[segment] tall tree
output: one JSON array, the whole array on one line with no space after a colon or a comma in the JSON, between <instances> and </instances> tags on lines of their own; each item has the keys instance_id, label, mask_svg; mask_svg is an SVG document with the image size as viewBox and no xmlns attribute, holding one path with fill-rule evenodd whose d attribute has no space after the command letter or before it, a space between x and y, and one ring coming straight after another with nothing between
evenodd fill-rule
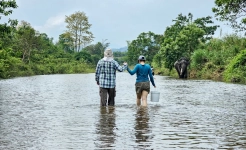
<instances>
[{"instance_id":1,"label":"tall tree","mask_svg":"<svg viewBox=\"0 0 246 150\"><path fill-rule=\"evenodd\" d=\"M27 62L29 63L31 54L31 51L36 47L36 43L35 42L37 41L36 32L31 26L30 23L29 23L25 21L21 21L21 22L17 27L17 40L19 50L22 52L22 61Z\"/></svg>"},{"instance_id":2,"label":"tall tree","mask_svg":"<svg viewBox=\"0 0 246 150\"><path fill-rule=\"evenodd\" d=\"M212 10L215 14L218 20L223 21L229 21L230 26L236 30L237 31L242 31L246 33L246 0L215 0L215 5L216 5Z\"/></svg>"},{"instance_id":3,"label":"tall tree","mask_svg":"<svg viewBox=\"0 0 246 150\"><path fill-rule=\"evenodd\" d=\"M81 50L81 46L84 47L92 42L94 37L93 36L92 32L89 31L91 24L89 24L88 18L84 12L81 12L79 11L69 16L66 16L65 22L67 23L67 26L66 26L68 30L67 31L71 36L73 40L74 47L74 51L78 51L77 52Z\"/></svg>"}]
</instances>

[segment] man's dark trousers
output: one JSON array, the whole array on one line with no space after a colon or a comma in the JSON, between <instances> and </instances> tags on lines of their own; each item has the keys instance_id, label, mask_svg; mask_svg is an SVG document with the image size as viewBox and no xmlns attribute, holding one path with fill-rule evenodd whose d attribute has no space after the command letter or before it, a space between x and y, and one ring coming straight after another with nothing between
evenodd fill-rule
<instances>
[{"instance_id":1,"label":"man's dark trousers","mask_svg":"<svg viewBox=\"0 0 246 150\"><path fill-rule=\"evenodd\" d=\"M110 106L114 106L115 104L115 98L116 94L114 93L116 93L115 88L101 88L100 86L100 92L101 106L106 106L108 104L109 107ZM108 103L107 102L107 97L108 99Z\"/></svg>"}]
</instances>

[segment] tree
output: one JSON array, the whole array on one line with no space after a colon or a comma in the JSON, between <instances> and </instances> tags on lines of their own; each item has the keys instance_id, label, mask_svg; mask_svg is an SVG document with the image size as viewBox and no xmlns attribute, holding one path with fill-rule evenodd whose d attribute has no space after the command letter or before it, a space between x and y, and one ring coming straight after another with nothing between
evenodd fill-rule
<instances>
[{"instance_id":1,"label":"tree","mask_svg":"<svg viewBox=\"0 0 246 150\"><path fill-rule=\"evenodd\" d=\"M64 33L60 35L59 36L59 40L57 44L58 45L60 45L62 49L66 52L72 52L74 50L73 39L71 33L67 32L65 33Z\"/></svg>"},{"instance_id":2,"label":"tree","mask_svg":"<svg viewBox=\"0 0 246 150\"><path fill-rule=\"evenodd\" d=\"M95 65L97 64L98 60L102 58L104 55L104 50L108 47L110 43L106 42L106 40L101 41L103 42L99 42L96 44L92 44L84 48L82 51L84 51L90 54L91 55L93 56L91 58L94 60L91 62L95 63Z\"/></svg>"},{"instance_id":3,"label":"tree","mask_svg":"<svg viewBox=\"0 0 246 150\"><path fill-rule=\"evenodd\" d=\"M161 51L162 55L165 59L165 67L170 69L170 71L173 67L174 62L180 58L181 57L185 57L189 59L191 55L199 44L199 39L200 39L204 36L205 32L200 28L199 28L194 24L189 24L181 30L174 41L170 40L170 39L165 41L161 48Z\"/></svg>"},{"instance_id":4,"label":"tree","mask_svg":"<svg viewBox=\"0 0 246 150\"><path fill-rule=\"evenodd\" d=\"M126 55L126 52L116 51L114 53L114 57L122 57Z\"/></svg>"},{"instance_id":5,"label":"tree","mask_svg":"<svg viewBox=\"0 0 246 150\"><path fill-rule=\"evenodd\" d=\"M30 62L31 51L36 47L35 42L37 41L36 32L31 26L30 23L24 22L26 21L21 21L21 22L17 27L17 37L18 47L22 53L22 61L26 62Z\"/></svg>"},{"instance_id":6,"label":"tree","mask_svg":"<svg viewBox=\"0 0 246 150\"><path fill-rule=\"evenodd\" d=\"M0 3L0 18L1 20L1 16L7 16L11 14L12 14L13 10L11 9L14 9L18 7L15 0L1 0ZM17 20L11 20L10 18L8 22L9 24L10 25L6 24L8 23L0 24L0 29L1 35L4 33L9 33L11 32L11 28L14 28L17 24L18 23Z\"/></svg>"},{"instance_id":7,"label":"tree","mask_svg":"<svg viewBox=\"0 0 246 150\"><path fill-rule=\"evenodd\" d=\"M174 20L172 20L176 23L170 27L166 27L168 28L165 30L169 32L165 32L165 36L171 37L175 38L178 33L186 26L189 24L193 23L198 27L205 31L204 37L202 37L201 41L206 42L208 40L210 40L219 26L220 25L211 25L210 27L210 24L214 24L214 23L211 16L204 17L193 20L193 15L190 13L189 12L187 16L186 16L179 14L177 18ZM168 31L169 30L171 31Z\"/></svg>"},{"instance_id":8,"label":"tree","mask_svg":"<svg viewBox=\"0 0 246 150\"><path fill-rule=\"evenodd\" d=\"M15 27L17 24L18 23L17 20L13 20L9 19L8 23L6 23L0 24L0 48L2 49L7 47L11 47L13 39L12 40L14 33ZM11 14L12 14L13 9L17 8L18 7L15 1L16 0L10 0L4 1L6 0L1 0L0 3L0 21L2 17L3 16L7 16Z\"/></svg>"},{"instance_id":9,"label":"tree","mask_svg":"<svg viewBox=\"0 0 246 150\"><path fill-rule=\"evenodd\" d=\"M102 42L98 42L97 44L93 44L88 46L83 49L84 50L91 54L92 55L96 55L100 57L103 57L104 55L104 50L111 44L105 41L107 40L103 40Z\"/></svg>"},{"instance_id":10,"label":"tree","mask_svg":"<svg viewBox=\"0 0 246 150\"><path fill-rule=\"evenodd\" d=\"M128 42L128 50L127 55L129 64L130 63L133 63L137 61L133 61L137 59L139 55L144 55L150 63L153 59L154 55L156 55L160 48L160 45L162 41L163 37L162 35L158 35L153 33L154 32L146 32L148 33L142 32L135 40Z\"/></svg>"},{"instance_id":11,"label":"tree","mask_svg":"<svg viewBox=\"0 0 246 150\"><path fill-rule=\"evenodd\" d=\"M93 38L94 38L92 33L89 30L91 26L88 21L88 18L84 12L75 12L75 13L69 16L66 16L65 22L67 23L67 32L70 33L72 40L73 38L74 51L80 51L82 45L83 48L84 47L92 42Z\"/></svg>"},{"instance_id":12,"label":"tree","mask_svg":"<svg viewBox=\"0 0 246 150\"><path fill-rule=\"evenodd\" d=\"M87 63L93 63L93 61L92 57L88 52L84 51L81 51L75 54L75 59L79 61L80 60L82 60L86 62Z\"/></svg>"},{"instance_id":13,"label":"tree","mask_svg":"<svg viewBox=\"0 0 246 150\"><path fill-rule=\"evenodd\" d=\"M202 42L205 42L211 39L212 39L212 34L213 36L218 27L221 27L218 25L213 25L209 26L209 24L213 24L214 22L213 23L212 18L211 16L207 16L207 17L198 18L193 22L194 24L205 32L203 37L201 39Z\"/></svg>"},{"instance_id":14,"label":"tree","mask_svg":"<svg viewBox=\"0 0 246 150\"><path fill-rule=\"evenodd\" d=\"M161 49L159 53L155 58L156 63L160 63L160 60L162 60L161 64L164 63L165 67L170 69L170 71L173 67L174 62L181 57L186 57L189 59L191 55L197 47L198 46L200 42L205 42L210 39L211 39L218 26L217 25L209 26L209 24L213 24L213 20L212 22L210 16L201 18L197 18L197 19L193 21L193 15L189 12L188 16L184 16L180 13L177 18L174 20L175 22L172 26L168 27L164 33L164 41L161 46ZM160 66L162 65L158 64L156 65Z\"/></svg>"},{"instance_id":15,"label":"tree","mask_svg":"<svg viewBox=\"0 0 246 150\"><path fill-rule=\"evenodd\" d=\"M245 31L246 29L246 0L215 0L215 5L216 5L212 10L217 18L217 20L224 21L229 21L230 26L236 30L237 32L240 31ZM246 35L246 32L245 33Z\"/></svg>"}]
</instances>

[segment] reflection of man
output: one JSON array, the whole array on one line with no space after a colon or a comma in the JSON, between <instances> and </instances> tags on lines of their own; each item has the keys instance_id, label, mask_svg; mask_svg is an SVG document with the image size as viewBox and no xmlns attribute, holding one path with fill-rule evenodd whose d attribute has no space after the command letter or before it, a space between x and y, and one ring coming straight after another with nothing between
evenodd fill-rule
<instances>
[{"instance_id":1,"label":"reflection of man","mask_svg":"<svg viewBox=\"0 0 246 150\"><path fill-rule=\"evenodd\" d=\"M127 67L127 63L123 63L125 64L122 66L119 65L118 62L113 59L113 53L111 49L106 49L104 53L104 58L98 61L96 69L95 79L100 88L100 92L101 106L106 106L107 104L113 106L114 106L115 102L115 90L116 82L115 84L116 76L116 70L123 72ZM108 100L107 99L108 96Z\"/></svg>"},{"instance_id":2,"label":"reflection of man","mask_svg":"<svg viewBox=\"0 0 246 150\"><path fill-rule=\"evenodd\" d=\"M142 143L140 147L140 145L138 145L138 148L144 148L149 147L150 145L143 144L143 142L148 142L149 140L149 135L150 137L149 132L150 134L149 125L149 116L147 110L148 112L148 108L141 107L137 112L136 119L135 129L136 143ZM144 145L144 147L142 146Z\"/></svg>"},{"instance_id":3,"label":"reflection of man","mask_svg":"<svg viewBox=\"0 0 246 150\"><path fill-rule=\"evenodd\" d=\"M96 146L99 148L107 148L112 147L115 141L116 135L114 131L115 125L116 127L115 120L115 107L101 107L100 110L100 116L98 120L98 122L96 126L96 130L98 135Z\"/></svg>"}]
</instances>

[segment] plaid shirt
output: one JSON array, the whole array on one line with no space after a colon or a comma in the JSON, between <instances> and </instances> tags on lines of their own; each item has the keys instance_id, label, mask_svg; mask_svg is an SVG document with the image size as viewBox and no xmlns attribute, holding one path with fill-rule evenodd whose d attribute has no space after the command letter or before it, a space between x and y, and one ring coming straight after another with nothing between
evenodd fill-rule
<instances>
[{"instance_id":1,"label":"plaid shirt","mask_svg":"<svg viewBox=\"0 0 246 150\"><path fill-rule=\"evenodd\" d=\"M127 66L120 66L117 61L114 60L110 61L106 61L102 59L98 62L96 69L95 78L96 82L98 82L100 87L105 88L115 88L116 82L115 84L116 76L116 70L122 72L127 69Z\"/></svg>"}]
</instances>

